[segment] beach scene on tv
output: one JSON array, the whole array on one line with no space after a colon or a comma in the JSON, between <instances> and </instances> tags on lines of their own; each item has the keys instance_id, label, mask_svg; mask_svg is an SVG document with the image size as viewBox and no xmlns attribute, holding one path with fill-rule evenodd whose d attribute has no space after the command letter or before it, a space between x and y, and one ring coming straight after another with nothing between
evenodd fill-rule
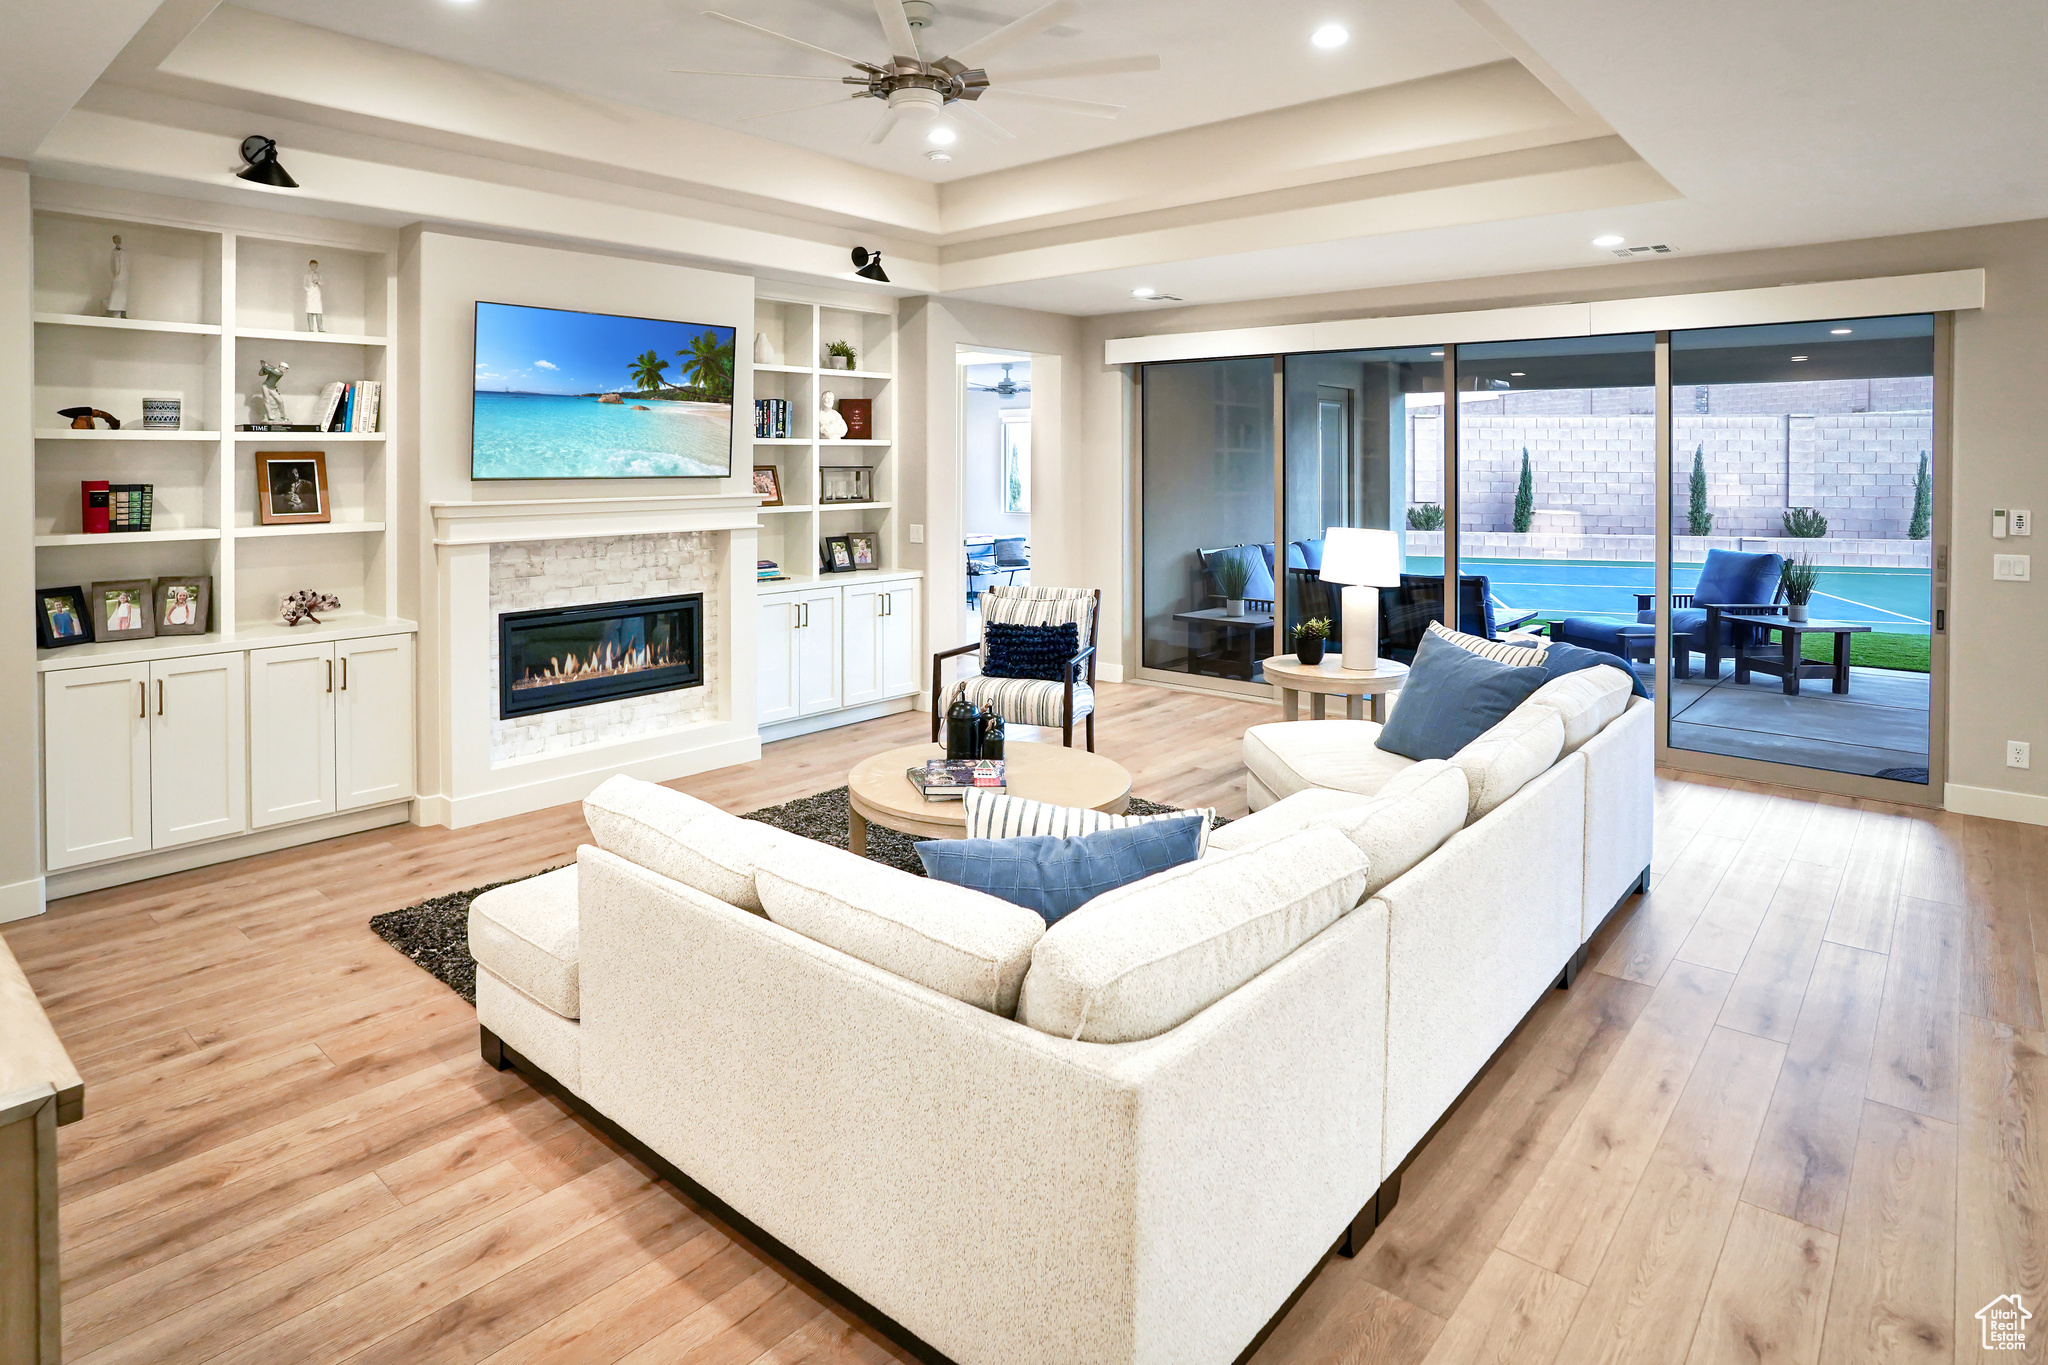
<instances>
[{"instance_id":1,"label":"beach scene on tv","mask_svg":"<svg viewBox=\"0 0 2048 1365\"><path fill-rule=\"evenodd\" d=\"M734 328L481 302L476 307L472 477L478 479L532 479L718 477L730 474L735 346Z\"/></svg>"}]
</instances>

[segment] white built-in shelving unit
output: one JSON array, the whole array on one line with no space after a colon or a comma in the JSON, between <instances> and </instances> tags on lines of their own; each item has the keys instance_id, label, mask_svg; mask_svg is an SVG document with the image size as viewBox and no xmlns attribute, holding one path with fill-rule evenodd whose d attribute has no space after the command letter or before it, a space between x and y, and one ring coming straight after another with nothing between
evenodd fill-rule
<instances>
[{"instance_id":1,"label":"white built-in shelving unit","mask_svg":"<svg viewBox=\"0 0 2048 1365\"><path fill-rule=\"evenodd\" d=\"M324 628L301 627L292 639L412 628L398 617L395 527L398 485L385 432L395 427L389 333L396 311L395 256L343 240L259 233L86 209L42 209L35 212L34 538L38 587L91 586L92 582L208 573L214 581L210 632L42 652L42 669L78 667L112 651L127 659L249 647L278 622L278 595L304 587L337 594L344 607ZM289 421L309 424L327 382L369 379L384 384L378 433L251 433L234 428L261 419L258 361L274 357L291 366L281 389ZM262 527L256 514L255 455L272 450L324 452L334 519L328 523ZM81 530L80 482L89 479L154 485L154 523L148 533L88 535ZM128 318L104 317L113 235L121 235L130 275ZM301 284L309 259L321 261L327 332L306 332ZM143 430L143 398L180 399L183 426L177 431ZM56 414L73 405L99 408L122 420L120 430L72 430Z\"/></svg>"},{"instance_id":2,"label":"white built-in shelving unit","mask_svg":"<svg viewBox=\"0 0 2048 1365\"><path fill-rule=\"evenodd\" d=\"M820 574L822 544L827 537L859 530L876 532L882 570L894 570L902 564L895 503L900 464L895 439L898 433L895 300L878 298L870 309L846 302L822 303L764 293L756 299L755 333L766 334L781 363L751 365L755 398L783 399L791 405L790 437L754 440L752 464L776 466L784 505L761 508L760 558L776 561L797 585L846 580L846 575ZM872 401L873 439L817 440L817 417L824 393ZM873 470L873 501L820 503L824 466L867 466ZM839 370L827 367L827 346L842 339L855 350L855 369ZM752 431L750 412L734 415ZM751 353L752 336L739 343Z\"/></svg>"}]
</instances>

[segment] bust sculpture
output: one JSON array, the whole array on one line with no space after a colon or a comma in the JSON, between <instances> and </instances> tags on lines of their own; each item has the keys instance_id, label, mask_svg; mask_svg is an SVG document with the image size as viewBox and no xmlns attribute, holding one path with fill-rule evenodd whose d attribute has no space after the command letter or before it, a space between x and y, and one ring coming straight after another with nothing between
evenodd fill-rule
<instances>
[{"instance_id":1,"label":"bust sculpture","mask_svg":"<svg viewBox=\"0 0 2048 1365\"><path fill-rule=\"evenodd\" d=\"M844 418L836 409L836 395L829 390L820 395L820 404L817 421L818 437L827 440L839 440L845 438L848 427Z\"/></svg>"}]
</instances>

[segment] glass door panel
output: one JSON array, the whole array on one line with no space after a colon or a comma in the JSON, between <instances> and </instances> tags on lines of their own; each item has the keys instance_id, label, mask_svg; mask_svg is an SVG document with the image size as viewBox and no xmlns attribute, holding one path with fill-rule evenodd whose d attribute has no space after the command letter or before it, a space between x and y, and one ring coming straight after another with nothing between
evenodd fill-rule
<instances>
[{"instance_id":1,"label":"glass door panel","mask_svg":"<svg viewBox=\"0 0 2048 1365\"><path fill-rule=\"evenodd\" d=\"M1918 315L1674 332L1670 338L1673 649L1668 743L1672 748L1881 778L1926 789L1929 780L1934 460L1934 318Z\"/></svg>"},{"instance_id":2,"label":"glass door panel","mask_svg":"<svg viewBox=\"0 0 2048 1365\"><path fill-rule=\"evenodd\" d=\"M1457 348L1459 630L1495 637L1510 630L1538 631L1622 658L1647 682L1653 673L1654 627L1639 619L1655 596L1656 383L1654 334L1638 334L1464 345Z\"/></svg>"},{"instance_id":3,"label":"glass door panel","mask_svg":"<svg viewBox=\"0 0 2048 1365\"><path fill-rule=\"evenodd\" d=\"M1284 363L1285 415L1283 560L1280 652L1292 651L1291 629L1305 618L1326 618L1334 630L1341 621L1337 586L1319 580L1324 534L1331 526L1393 530L1403 538L1403 587L1381 590L1381 657L1407 658L1400 642L1440 617L1443 541L1443 348L1420 347L1289 356ZM1405 580L1435 581L1434 597L1410 591ZM1402 608L1420 600L1420 612Z\"/></svg>"},{"instance_id":4,"label":"glass door panel","mask_svg":"<svg viewBox=\"0 0 2048 1365\"><path fill-rule=\"evenodd\" d=\"M1265 358L1147 364L1141 376L1142 668L1249 683L1262 681L1261 660L1274 654L1275 580L1274 535L1274 360Z\"/></svg>"}]
</instances>

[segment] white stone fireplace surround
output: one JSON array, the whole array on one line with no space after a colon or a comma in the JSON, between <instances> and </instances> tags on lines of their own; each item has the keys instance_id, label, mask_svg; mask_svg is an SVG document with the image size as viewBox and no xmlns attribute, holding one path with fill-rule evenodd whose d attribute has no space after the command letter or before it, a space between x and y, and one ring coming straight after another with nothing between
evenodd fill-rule
<instances>
[{"instance_id":1,"label":"white stone fireplace surround","mask_svg":"<svg viewBox=\"0 0 2048 1365\"><path fill-rule=\"evenodd\" d=\"M422 695L436 793L421 800L421 820L460 827L578 800L617 772L660 782L759 758L754 626L759 497L731 495L432 503L437 579L434 628L421 647L439 651L437 695ZM693 592L703 593L704 684L700 687L509 719L499 717L498 618L502 612Z\"/></svg>"}]
</instances>

